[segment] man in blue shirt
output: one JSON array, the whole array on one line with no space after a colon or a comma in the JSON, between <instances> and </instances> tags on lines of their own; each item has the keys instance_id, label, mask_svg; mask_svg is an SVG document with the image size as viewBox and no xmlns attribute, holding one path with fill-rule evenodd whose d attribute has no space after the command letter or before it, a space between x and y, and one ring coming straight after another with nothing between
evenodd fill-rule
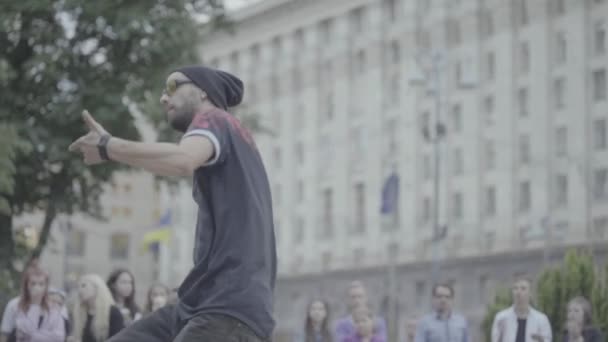
<instances>
[{"instance_id":1,"label":"man in blue shirt","mask_svg":"<svg viewBox=\"0 0 608 342\"><path fill-rule=\"evenodd\" d=\"M261 341L270 339L275 324L272 314L272 302L276 276L276 253L270 188L263 162L252 136L227 109L240 104L243 94L243 82L229 73L201 66L190 66L177 69L168 76L163 94L160 99L172 127L184 135L179 143L134 142L111 136L88 112L82 113L90 132L70 145L70 150L82 153L84 162L89 165L113 161L168 176L184 176L193 178L193 198L198 206L198 211L193 258L194 266L179 288L177 305L169 305L134 323L109 341L117 342Z\"/></svg>"},{"instance_id":2,"label":"man in blue shirt","mask_svg":"<svg viewBox=\"0 0 608 342\"><path fill-rule=\"evenodd\" d=\"M433 306L435 311L423 317L418 323L416 333L415 342L469 342L468 325L466 319L461 315L453 312L452 308L453 304L454 291L451 285L445 284L438 284L433 289Z\"/></svg>"}]
</instances>

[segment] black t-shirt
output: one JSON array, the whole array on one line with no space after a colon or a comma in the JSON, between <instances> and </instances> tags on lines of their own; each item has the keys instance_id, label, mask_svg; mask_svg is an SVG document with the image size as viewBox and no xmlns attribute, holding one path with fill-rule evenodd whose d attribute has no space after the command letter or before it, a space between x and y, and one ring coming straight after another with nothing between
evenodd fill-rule
<instances>
[{"instance_id":1,"label":"black t-shirt","mask_svg":"<svg viewBox=\"0 0 608 342\"><path fill-rule=\"evenodd\" d=\"M116 306L112 306L110 310L109 325L108 339L116 334L124 328L124 319L120 311ZM88 313L86 322L84 328L82 338L82 342L103 342L101 341L97 341L93 333L93 326L92 328L93 320L93 315L89 314Z\"/></svg>"},{"instance_id":2,"label":"black t-shirt","mask_svg":"<svg viewBox=\"0 0 608 342\"><path fill-rule=\"evenodd\" d=\"M183 139L193 135L207 136L214 145L214 154L206 166L199 168L194 174L193 197L198 207L194 254L194 266L179 289L179 318L186 320L198 314L225 314L240 320L262 338L270 338L275 323L272 314L272 301L276 275L276 251L270 188L263 162L250 133L230 114L218 108L195 116Z\"/></svg>"},{"instance_id":3,"label":"black t-shirt","mask_svg":"<svg viewBox=\"0 0 608 342\"><path fill-rule=\"evenodd\" d=\"M518 319L517 331L516 338L515 342L526 342L526 329L527 319Z\"/></svg>"}]
</instances>

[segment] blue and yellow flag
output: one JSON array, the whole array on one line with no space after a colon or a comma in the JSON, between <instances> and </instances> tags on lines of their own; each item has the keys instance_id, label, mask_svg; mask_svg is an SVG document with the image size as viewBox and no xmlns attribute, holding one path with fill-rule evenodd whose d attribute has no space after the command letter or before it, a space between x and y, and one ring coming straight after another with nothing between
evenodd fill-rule
<instances>
[{"instance_id":1,"label":"blue and yellow flag","mask_svg":"<svg viewBox=\"0 0 608 342\"><path fill-rule=\"evenodd\" d=\"M155 229L145 233L143 237L142 246L142 251L147 251L158 252L158 249L161 243L167 243L171 240L172 220L172 216L171 211L169 208L165 213L159 220L158 224Z\"/></svg>"}]
</instances>

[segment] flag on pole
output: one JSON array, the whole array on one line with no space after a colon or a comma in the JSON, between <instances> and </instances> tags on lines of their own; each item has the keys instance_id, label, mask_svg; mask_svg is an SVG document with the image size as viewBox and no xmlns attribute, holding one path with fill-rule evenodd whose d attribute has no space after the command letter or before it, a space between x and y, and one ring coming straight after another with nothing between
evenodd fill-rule
<instances>
[{"instance_id":1,"label":"flag on pole","mask_svg":"<svg viewBox=\"0 0 608 342\"><path fill-rule=\"evenodd\" d=\"M142 246L142 251L148 251L157 252L161 243L167 243L171 239L172 221L172 214L171 209L167 209L167 210L159 220L157 225L154 227L155 229L145 233L143 237Z\"/></svg>"},{"instance_id":2,"label":"flag on pole","mask_svg":"<svg viewBox=\"0 0 608 342\"><path fill-rule=\"evenodd\" d=\"M381 208L380 210L382 215L396 214L398 210L399 184L399 177L396 172L392 172L386 180L383 187L382 191L381 202Z\"/></svg>"}]
</instances>

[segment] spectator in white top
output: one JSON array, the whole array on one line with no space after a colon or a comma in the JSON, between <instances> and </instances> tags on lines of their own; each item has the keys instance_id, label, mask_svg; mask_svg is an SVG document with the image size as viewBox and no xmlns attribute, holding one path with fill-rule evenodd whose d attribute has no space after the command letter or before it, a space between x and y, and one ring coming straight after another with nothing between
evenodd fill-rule
<instances>
[{"instance_id":1,"label":"spectator in white top","mask_svg":"<svg viewBox=\"0 0 608 342\"><path fill-rule=\"evenodd\" d=\"M531 298L531 280L524 278L518 278L515 282L512 289L513 299L513 306L498 313L495 317L492 328L492 342L552 342L552 336L551 325L546 315L534 309L530 304Z\"/></svg>"},{"instance_id":2,"label":"spectator in white top","mask_svg":"<svg viewBox=\"0 0 608 342\"><path fill-rule=\"evenodd\" d=\"M48 295L49 275L38 267L30 267L25 273L22 284L20 296L10 301L5 309L0 330L0 342L15 341L40 342L63 342L66 338L64 321L60 311L57 307L50 305L47 299Z\"/></svg>"}]
</instances>

